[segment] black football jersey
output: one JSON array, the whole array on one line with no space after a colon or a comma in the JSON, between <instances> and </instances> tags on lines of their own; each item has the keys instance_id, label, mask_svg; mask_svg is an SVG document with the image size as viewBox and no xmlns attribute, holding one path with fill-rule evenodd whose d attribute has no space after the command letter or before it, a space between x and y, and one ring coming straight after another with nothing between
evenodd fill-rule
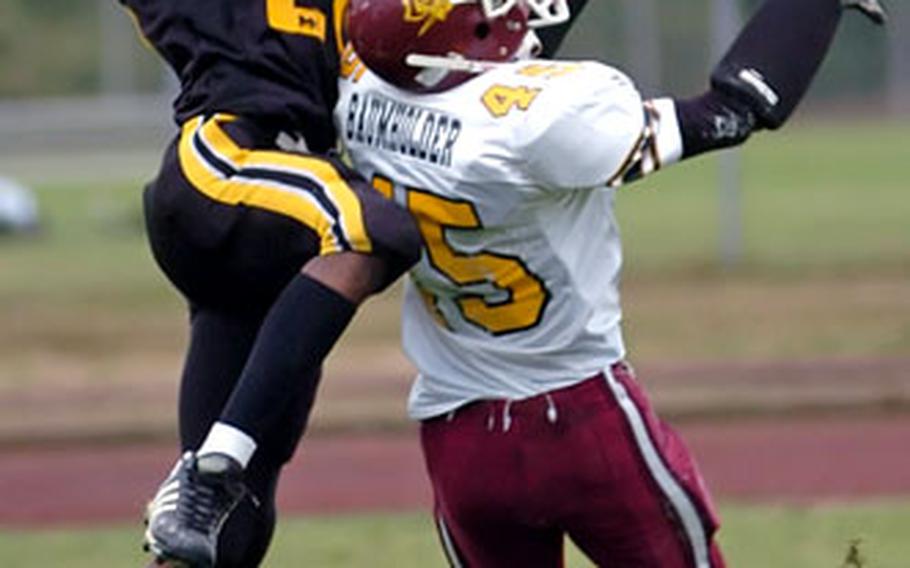
<instances>
[{"instance_id":1,"label":"black football jersey","mask_svg":"<svg viewBox=\"0 0 910 568\"><path fill-rule=\"evenodd\" d=\"M334 144L335 132L332 122L332 110L337 99L337 80L340 48L340 21L344 0L159 0L120 0L133 14L142 33L179 76L181 91L175 103L175 117L178 123L203 113L223 112L246 116L263 125L301 133L312 151L323 152Z\"/></svg>"}]
</instances>

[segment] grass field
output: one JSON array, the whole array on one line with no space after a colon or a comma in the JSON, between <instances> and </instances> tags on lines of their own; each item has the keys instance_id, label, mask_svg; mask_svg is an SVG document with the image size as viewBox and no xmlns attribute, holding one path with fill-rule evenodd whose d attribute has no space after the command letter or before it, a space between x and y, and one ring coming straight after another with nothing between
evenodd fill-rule
<instances>
[{"instance_id":1,"label":"grass field","mask_svg":"<svg viewBox=\"0 0 910 568\"><path fill-rule=\"evenodd\" d=\"M729 565L736 568L855 568L860 565L869 568L905 568L910 554L910 542L906 538L906 528L910 522L910 504L835 505L807 508L731 505L723 508L724 524L720 537ZM416 513L379 516L323 517L287 520L281 524L265 568L296 568L300 566L317 566L321 568L395 568L444 566L431 522L425 515ZM136 543L141 533L135 525L95 529L0 533L0 565L21 568L124 566L140 566L143 558ZM844 564L848 551L855 540L864 564ZM591 566L577 551L569 547L569 567Z\"/></svg>"},{"instance_id":2,"label":"grass field","mask_svg":"<svg viewBox=\"0 0 910 568\"><path fill-rule=\"evenodd\" d=\"M765 274L804 273L811 270L827 272L869 267L910 269L910 195L910 165L907 158L910 122L886 124L856 123L845 125L814 123L776 133L759 135L741 151L745 265ZM626 232L626 247L631 268L635 271L717 266L717 208L714 160L706 159L666 170L619 200L620 217Z\"/></svg>"}]
</instances>

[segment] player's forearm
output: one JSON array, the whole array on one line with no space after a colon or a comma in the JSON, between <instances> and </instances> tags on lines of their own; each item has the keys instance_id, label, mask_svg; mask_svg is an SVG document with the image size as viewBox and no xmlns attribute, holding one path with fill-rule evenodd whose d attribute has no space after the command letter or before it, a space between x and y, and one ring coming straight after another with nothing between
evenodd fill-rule
<instances>
[{"instance_id":1,"label":"player's forearm","mask_svg":"<svg viewBox=\"0 0 910 568\"><path fill-rule=\"evenodd\" d=\"M707 151L738 145L748 137L755 127L755 116L749 109L734 99L716 91L710 91L703 95L692 99L680 100L665 98L651 100L644 102L645 125L643 134L638 147L619 183L629 183L666 166Z\"/></svg>"},{"instance_id":2,"label":"player's forearm","mask_svg":"<svg viewBox=\"0 0 910 568\"><path fill-rule=\"evenodd\" d=\"M760 128L757 117L752 107L738 98L715 89L711 89L698 97L673 101L682 145L681 160L710 151L736 146L746 141L753 132Z\"/></svg>"},{"instance_id":3,"label":"player's forearm","mask_svg":"<svg viewBox=\"0 0 910 568\"><path fill-rule=\"evenodd\" d=\"M877 0L798 0L767 0L750 20L711 74L710 89L699 97L676 101L677 115L683 143L683 158L739 144L745 141L753 131L764 128L777 129L785 123L802 100L831 45L846 4L858 9L878 23L883 13Z\"/></svg>"},{"instance_id":4,"label":"player's forearm","mask_svg":"<svg viewBox=\"0 0 910 568\"><path fill-rule=\"evenodd\" d=\"M710 87L704 94L688 99L659 99L645 103L645 130L636 158L622 177L622 182L627 183L669 164L707 152L741 144L757 129L779 127L789 116L802 98L829 47L842 12L841 0L767 0L752 17L711 75Z\"/></svg>"},{"instance_id":5,"label":"player's forearm","mask_svg":"<svg viewBox=\"0 0 910 568\"><path fill-rule=\"evenodd\" d=\"M710 151L742 144L756 130L777 128L784 124L803 98L831 44L845 7L856 9L877 23L884 23L885 14L879 0L766 0L748 23L712 73L708 91L697 97L686 99L657 99L644 103L644 124L641 133L620 170L608 183L616 186L636 180L666 165Z\"/></svg>"}]
</instances>

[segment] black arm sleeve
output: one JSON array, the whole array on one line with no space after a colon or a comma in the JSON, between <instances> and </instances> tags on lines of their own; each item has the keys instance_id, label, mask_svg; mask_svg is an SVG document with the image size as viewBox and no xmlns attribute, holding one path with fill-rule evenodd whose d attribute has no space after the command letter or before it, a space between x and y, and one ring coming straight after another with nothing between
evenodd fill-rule
<instances>
[{"instance_id":1,"label":"black arm sleeve","mask_svg":"<svg viewBox=\"0 0 910 568\"><path fill-rule=\"evenodd\" d=\"M789 117L802 99L829 49L843 12L841 0L767 0L751 19L713 72L711 78L712 87L746 103L755 111L761 126L773 129L780 127Z\"/></svg>"},{"instance_id":2,"label":"black arm sleeve","mask_svg":"<svg viewBox=\"0 0 910 568\"><path fill-rule=\"evenodd\" d=\"M564 24L557 26L551 26L541 29L536 32L542 43L543 47L540 56L544 58L552 58L562 43L568 33L589 0L568 0L571 16L569 21Z\"/></svg>"},{"instance_id":3,"label":"black arm sleeve","mask_svg":"<svg viewBox=\"0 0 910 568\"><path fill-rule=\"evenodd\" d=\"M737 145L745 141L754 130L762 128L776 129L786 121L803 98L831 45L843 11L842 0L766 0L746 25L724 57L712 72L709 92L695 98L674 101L683 145L683 159L708 151Z\"/></svg>"}]
</instances>

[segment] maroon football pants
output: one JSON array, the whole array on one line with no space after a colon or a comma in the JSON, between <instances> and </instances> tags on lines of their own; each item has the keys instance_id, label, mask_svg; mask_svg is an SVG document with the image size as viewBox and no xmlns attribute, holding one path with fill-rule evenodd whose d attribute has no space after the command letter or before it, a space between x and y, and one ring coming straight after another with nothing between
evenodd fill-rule
<instances>
[{"instance_id":1,"label":"maroon football pants","mask_svg":"<svg viewBox=\"0 0 910 568\"><path fill-rule=\"evenodd\" d=\"M718 523L706 489L691 455L674 431L658 419L626 364L616 364L610 376L599 375L568 388L520 401L485 401L468 405L449 415L423 422L421 433L423 449L436 501L436 516L441 541L452 566L491 567L562 567L565 534L597 565L624 568L720 568L725 564L713 539Z\"/></svg>"}]
</instances>

